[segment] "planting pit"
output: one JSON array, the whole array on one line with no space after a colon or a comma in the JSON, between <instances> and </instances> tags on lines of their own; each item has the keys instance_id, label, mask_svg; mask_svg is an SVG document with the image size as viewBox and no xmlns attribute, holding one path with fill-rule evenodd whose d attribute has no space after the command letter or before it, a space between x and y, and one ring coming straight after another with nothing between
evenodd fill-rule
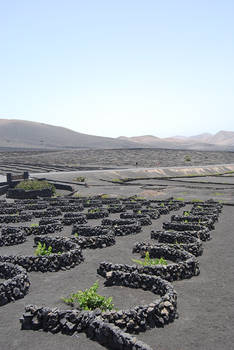
<instances>
[{"instance_id":1,"label":"planting pit","mask_svg":"<svg viewBox=\"0 0 234 350\"><path fill-rule=\"evenodd\" d=\"M36 236L34 239L36 246L40 241L43 245L45 243L47 250L50 245L54 253L50 254L51 255L37 256L33 255L29 256L13 255L5 256L7 255L0 255L0 262L8 262L19 265L26 269L27 272L33 271L48 272L46 271L55 272L61 269L63 270L71 268L79 264L84 260L82 254L81 249L78 244L68 238L54 237L56 238L41 236Z\"/></svg>"},{"instance_id":2,"label":"planting pit","mask_svg":"<svg viewBox=\"0 0 234 350\"><path fill-rule=\"evenodd\" d=\"M181 231L151 231L151 239L156 239L160 243L165 243L174 244L183 249L187 251L195 256L201 256L203 252L203 248L201 240L193 236L186 234L181 233Z\"/></svg>"},{"instance_id":3,"label":"planting pit","mask_svg":"<svg viewBox=\"0 0 234 350\"><path fill-rule=\"evenodd\" d=\"M191 254L182 249L179 248L174 245L170 246L166 244L153 244L147 243L141 242L143 243L137 243L133 248L133 253L140 252L141 256L145 258L145 253L148 251L150 258L160 258L162 257L167 260L174 262L174 264L162 265L156 265L142 266L134 263L130 265L124 264L114 264L107 262L102 262L98 269L98 273L103 276L107 276L110 271L120 271L126 273L131 274L135 272L139 274L146 274L155 276L159 276L169 281L178 280L189 278L199 275L200 272L198 260Z\"/></svg>"}]
</instances>

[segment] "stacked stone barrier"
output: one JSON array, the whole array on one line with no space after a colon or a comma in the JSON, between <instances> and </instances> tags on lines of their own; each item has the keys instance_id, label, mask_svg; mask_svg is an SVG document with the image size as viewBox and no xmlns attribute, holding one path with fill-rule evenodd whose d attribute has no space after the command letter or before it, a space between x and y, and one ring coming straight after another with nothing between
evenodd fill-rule
<instances>
[{"instance_id":1,"label":"stacked stone barrier","mask_svg":"<svg viewBox=\"0 0 234 350\"><path fill-rule=\"evenodd\" d=\"M102 225L112 227L114 232L116 236L122 236L136 234L140 232L141 232L142 228L140 222L135 219L103 219L102 221Z\"/></svg>"},{"instance_id":2,"label":"stacked stone barrier","mask_svg":"<svg viewBox=\"0 0 234 350\"><path fill-rule=\"evenodd\" d=\"M153 225L152 224L152 222L149 216L150 215L145 214L129 213L121 213L120 215L120 219L135 219L140 222L141 226Z\"/></svg>"},{"instance_id":3,"label":"stacked stone barrier","mask_svg":"<svg viewBox=\"0 0 234 350\"><path fill-rule=\"evenodd\" d=\"M24 243L26 240L26 236L23 230L19 228L15 227L12 227L6 226L1 228L0 237L0 246L10 246Z\"/></svg>"},{"instance_id":4,"label":"stacked stone barrier","mask_svg":"<svg viewBox=\"0 0 234 350\"><path fill-rule=\"evenodd\" d=\"M187 223L166 222L165 222L163 224L163 229L167 230L180 231L184 233L184 234L187 232L197 232L197 236L203 241L210 240L211 238L210 233L208 228L203 226L203 225L198 224L198 225Z\"/></svg>"},{"instance_id":5,"label":"stacked stone barrier","mask_svg":"<svg viewBox=\"0 0 234 350\"><path fill-rule=\"evenodd\" d=\"M121 201L117 198L100 198L100 201L101 199L103 205L110 205L108 206L117 205L115 206L121 205Z\"/></svg>"},{"instance_id":6,"label":"stacked stone barrier","mask_svg":"<svg viewBox=\"0 0 234 350\"><path fill-rule=\"evenodd\" d=\"M136 338L125 332L113 324L104 322L102 316L97 311L91 312L91 311L65 310L52 309L44 307L38 307L35 305L29 305L25 307L25 312L20 320L21 324L21 329L26 330L41 330L48 332L48 331L54 334L60 332L64 334L71 335L75 333L85 332L88 337L89 338L96 341L110 349L117 350L152 350L152 348L142 342L137 340Z\"/></svg>"},{"instance_id":7,"label":"stacked stone barrier","mask_svg":"<svg viewBox=\"0 0 234 350\"><path fill-rule=\"evenodd\" d=\"M29 272L33 271L48 272L56 272L56 271L69 269L79 264L84 260L80 246L75 242L69 238L59 237L51 238L53 237L40 236L36 236L34 239L35 244L38 244L38 242L45 243L47 250L50 245L54 253L49 255L37 256L22 256L12 255L8 256L0 255L0 262L7 262L19 265L26 269Z\"/></svg>"},{"instance_id":8,"label":"stacked stone barrier","mask_svg":"<svg viewBox=\"0 0 234 350\"><path fill-rule=\"evenodd\" d=\"M27 306L21 320L21 325L22 329L28 329L49 331L53 333L61 332L65 334L72 334L75 332L85 331L90 338L100 342L102 345L109 346L113 349L129 349L150 350L151 348L142 342L138 341L125 332L132 333L138 333L154 327L161 327L173 321L177 316L177 295L172 285L168 282L158 277L134 273L130 274L117 271L112 271L106 277L106 286L117 285L132 288L140 288L151 291L154 294L159 295L156 300L147 305L140 305L128 310L102 312L99 310L92 312L87 312L68 310L53 310L46 308L39 308L35 306Z\"/></svg>"},{"instance_id":9,"label":"stacked stone barrier","mask_svg":"<svg viewBox=\"0 0 234 350\"><path fill-rule=\"evenodd\" d=\"M23 208L24 208L24 210L36 211L37 210L43 210L47 208L48 204L45 202L46 203L42 202L44 203L39 203L25 204Z\"/></svg>"},{"instance_id":10,"label":"stacked stone barrier","mask_svg":"<svg viewBox=\"0 0 234 350\"><path fill-rule=\"evenodd\" d=\"M41 225L56 224L61 224L61 220L56 217L57 218L49 217L44 217L40 219L39 222L40 227Z\"/></svg>"},{"instance_id":11,"label":"stacked stone barrier","mask_svg":"<svg viewBox=\"0 0 234 350\"><path fill-rule=\"evenodd\" d=\"M85 208L93 208L102 207L102 201L100 200L83 200L82 203Z\"/></svg>"},{"instance_id":12,"label":"stacked stone barrier","mask_svg":"<svg viewBox=\"0 0 234 350\"><path fill-rule=\"evenodd\" d=\"M80 212L84 210L84 207L81 205L73 205L69 204L65 206L61 206L59 207L62 212Z\"/></svg>"},{"instance_id":13,"label":"stacked stone barrier","mask_svg":"<svg viewBox=\"0 0 234 350\"><path fill-rule=\"evenodd\" d=\"M201 240L198 238L190 235L175 231L151 231L151 239L156 239L160 243L176 244L179 248L181 248L187 251L197 257L197 256L201 256L203 252L203 248Z\"/></svg>"},{"instance_id":14,"label":"stacked stone barrier","mask_svg":"<svg viewBox=\"0 0 234 350\"><path fill-rule=\"evenodd\" d=\"M89 237L105 235L113 235L114 233L112 228L101 226L93 226L77 225L75 224L72 229L72 232L71 232L73 235L78 234L78 236L82 236Z\"/></svg>"},{"instance_id":15,"label":"stacked stone barrier","mask_svg":"<svg viewBox=\"0 0 234 350\"><path fill-rule=\"evenodd\" d=\"M0 307L8 303L24 297L28 292L30 286L30 282L26 270L21 267L17 265L5 262L0 262L0 278L5 280L4 282L0 282Z\"/></svg>"},{"instance_id":16,"label":"stacked stone barrier","mask_svg":"<svg viewBox=\"0 0 234 350\"><path fill-rule=\"evenodd\" d=\"M172 215L171 220L171 222L176 222L184 224L185 223L193 224L198 225L202 225L206 227L210 230L214 230L214 220L210 218L201 217L197 216L186 216L176 215Z\"/></svg>"},{"instance_id":17,"label":"stacked stone barrier","mask_svg":"<svg viewBox=\"0 0 234 350\"><path fill-rule=\"evenodd\" d=\"M37 218L48 217L54 217L61 216L62 214L61 210L60 209L56 209L50 208L52 209L48 209L44 211L33 211L33 215Z\"/></svg>"},{"instance_id":18,"label":"stacked stone barrier","mask_svg":"<svg viewBox=\"0 0 234 350\"><path fill-rule=\"evenodd\" d=\"M19 199L35 199L39 197L50 197L53 195L53 191L51 189L47 188L48 189L34 190L27 190L16 188L9 188L6 195L8 198Z\"/></svg>"},{"instance_id":19,"label":"stacked stone barrier","mask_svg":"<svg viewBox=\"0 0 234 350\"><path fill-rule=\"evenodd\" d=\"M135 272L139 274L146 274L150 275L159 276L169 281L185 279L195 276L199 275L200 271L199 268L199 264L195 256L175 246L170 246L166 244L158 244L153 245L149 243L138 243L133 247L133 253L139 252L143 257L146 251L149 252L150 258L162 258L168 259L175 262L167 265L154 265L144 266L121 264L114 264L106 262L102 262L99 267L98 273L104 277L106 276L107 272L114 271L120 271L126 273L131 273Z\"/></svg>"},{"instance_id":20,"label":"stacked stone barrier","mask_svg":"<svg viewBox=\"0 0 234 350\"><path fill-rule=\"evenodd\" d=\"M75 224L81 224L79 225L85 224L87 223L87 219L85 214L77 213L71 212L73 213L68 213L64 214L64 215L61 221L63 225L67 226Z\"/></svg>"},{"instance_id":21,"label":"stacked stone barrier","mask_svg":"<svg viewBox=\"0 0 234 350\"><path fill-rule=\"evenodd\" d=\"M106 247L114 245L116 243L115 236L112 234L108 234L104 235L80 237L79 237L75 240L82 249L87 249L87 248L91 249L102 248L106 248Z\"/></svg>"},{"instance_id":22,"label":"stacked stone barrier","mask_svg":"<svg viewBox=\"0 0 234 350\"><path fill-rule=\"evenodd\" d=\"M0 211L0 215L7 215L18 214L23 210L21 209L20 211L20 209L16 207L12 207L10 208L1 208Z\"/></svg>"},{"instance_id":23,"label":"stacked stone barrier","mask_svg":"<svg viewBox=\"0 0 234 350\"><path fill-rule=\"evenodd\" d=\"M139 222L135 224L123 225L118 226L114 226L113 229L115 236L119 236L134 235L140 232L141 232L142 228Z\"/></svg>"},{"instance_id":24,"label":"stacked stone barrier","mask_svg":"<svg viewBox=\"0 0 234 350\"><path fill-rule=\"evenodd\" d=\"M80 246L83 249L90 248L88 249L105 248L114 245L116 242L114 232L112 229L103 227L104 226L84 226L74 225L71 233L74 235L77 242Z\"/></svg>"},{"instance_id":25,"label":"stacked stone barrier","mask_svg":"<svg viewBox=\"0 0 234 350\"><path fill-rule=\"evenodd\" d=\"M51 234L62 231L63 227L60 223L50 223L52 224L39 225L35 224L29 227L26 226L22 227L21 227L24 231L27 236L32 235L46 235Z\"/></svg>"},{"instance_id":26,"label":"stacked stone barrier","mask_svg":"<svg viewBox=\"0 0 234 350\"><path fill-rule=\"evenodd\" d=\"M0 216L0 223L15 223L31 221L33 218L33 216L31 214L27 213L19 213L21 214L13 215L4 215Z\"/></svg>"},{"instance_id":27,"label":"stacked stone barrier","mask_svg":"<svg viewBox=\"0 0 234 350\"><path fill-rule=\"evenodd\" d=\"M155 220L159 218L160 218L161 215L160 214L158 210L156 209L142 209L140 210L133 209L133 213L135 214L139 214L139 210L140 211L140 213L144 215L148 215L150 218Z\"/></svg>"},{"instance_id":28,"label":"stacked stone barrier","mask_svg":"<svg viewBox=\"0 0 234 350\"><path fill-rule=\"evenodd\" d=\"M206 218L210 218L215 222L217 222L219 217L219 212L216 210L212 211L208 210L210 211L205 210L207 211L202 211L198 209L193 209L190 211L191 215L193 215L201 218L205 217ZM185 211L183 214L184 215Z\"/></svg>"},{"instance_id":29,"label":"stacked stone barrier","mask_svg":"<svg viewBox=\"0 0 234 350\"><path fill-rule=\"evenodd\" d=\"M115 204L117 205L112 205L108 206L107 210L108 210L109 213L122 213L126 211L126 207L123 205L119 205Z\"/></svg>"},{"instance_id":30,"label":"stacked stone barrier","mask_svg":"<svg viewBox=\"0 0 234 350\"><path fill-rule=\"evenodd\" d=\"M87 214L86 213L86 218L89 219L97 219L104 218L109 216L109 212L106 210L102 210L95 208L91 209L90 208Z\"/></svg>"},{"instance_id":31,"label":"stacked stone barrier","mask_svg":"<svg viewBox=\"0 0 234 350\"><path fill-rule=\"evenodd\" d=\"M102 316L104 320L110 323L113 323L119 327L130 333L139 333L151 328L162 326L171 322L177 317L177 295L171 283L162 278L146 274L139 274L138 272L126 273L122 271L110 271L105 275L106 279L105 284L107 286L124 286L130 288L140 288L161 296L148 305L139 305L134 307L133 309L109 312L103 313Z\"/></svg>"}]
</instances>

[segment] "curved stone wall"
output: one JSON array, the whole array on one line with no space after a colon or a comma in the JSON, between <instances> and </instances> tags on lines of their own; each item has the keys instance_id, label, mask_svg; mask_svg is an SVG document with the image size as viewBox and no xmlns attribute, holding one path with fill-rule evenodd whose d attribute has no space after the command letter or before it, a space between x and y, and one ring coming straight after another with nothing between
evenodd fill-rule
<instances>
[{"instance_id":1,"label":"curved stone wall","mask_svg":"<svg viewBox=\"0 0 234 350\"><path fill-rule=\"evenodd\" d=\"M8 262L19 265L26 269L28 272L33 271L48 272L46 271L55 272L62 269L69 269L79 264L84 260L81 249L77 243L68 238L60 237L55 237L55 238L43 236L37 236L34 238L35 244L41 243L44 244L45 242L46 247L52 246L52 250L56 252L49 255L41 256L19 256L15 255L7 256L0 255L0 262Z\"/></svg>"},{"instance_id":2,"label":"curved stone wall","mask_svg":"<svg viewBox=\"0 0 234 350\"><path fill-rule=\"evenodd\" d=\"M4 262L4 263L0 262L0 278L6 280L0 283L0 306L4 305L8 303L24 297L28 292L30 284L27 273L23 268L17 265L9 263Z\"/></svg>"}]
</instances>

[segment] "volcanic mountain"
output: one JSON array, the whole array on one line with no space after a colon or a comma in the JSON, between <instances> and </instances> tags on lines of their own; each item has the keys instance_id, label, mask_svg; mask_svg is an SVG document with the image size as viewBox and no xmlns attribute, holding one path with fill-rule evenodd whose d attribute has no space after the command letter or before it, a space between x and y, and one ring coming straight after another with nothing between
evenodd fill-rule
<instances>
[{"instance_id":1,"label":"volcanic mountain","mask_svg":"<svg viewBox=\"0 0 234 350\"><path fill-rule=\"evenodd\" d=\"M19 120L0 119L0 147L42 149L40 148L48 149L81 148L128 148L135 147L134 142L126 140L119 140L114 138L95 136L76 132L67 128L42 123Z\"/></svg>"},{"instance_id":2,"label":"volcanic mountain","mask_svg":"<svg viewBox=\"0 0 234 350\"><path fill-rule=\"evenodd\" d=\"M0 147L4 148L47 149L61 149L84 148L115 149L122 148L156 148L179 149L215 150L227 150L234 151L234 132L228 131L220 131L214 135L207 133L189 137L177 136L166 138L160 138L152 135L148 135L132 137L127 137L123 136L116 138L96 136L77 132L67 128L42 123L13 119L0 119Z\"/></svg>"}]
</instances>

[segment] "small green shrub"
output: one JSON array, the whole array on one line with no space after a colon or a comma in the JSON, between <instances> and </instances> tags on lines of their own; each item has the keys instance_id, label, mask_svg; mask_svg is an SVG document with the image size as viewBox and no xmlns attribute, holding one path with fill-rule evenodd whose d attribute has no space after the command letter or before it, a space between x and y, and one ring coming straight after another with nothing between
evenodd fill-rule
<instances>
[{"instance_id":1,"label":"small green shrub","mask_svg":"<svg viewBox=\"0 0 234 350\"><path fill-rule=\"evenodd\" d=\"M25 180L19 183L16 187L17 189L32 190L36 190L51 189L53 194L55 194L56 191L55 186L47 181L43 180L41 181L34 179L36 180Z\"/></svg>"},{"instance_id":2,"label":"small green shrub","mask_svg":"<svg viewBox=\"0 0 234 350\"><path fill-rule=\"evenodd\" d=\"M175 242L176 246L180 249L182 248L182 243L180 243L176 240Z\"/></svg>"},{"instance_id":3,"label":"small green shrub","mask_svg":"<svg viewBox=\"0 0 234 350\"><path fill-rule=\"evenodd\" d=\"M122 183L123 181L121 179L117 178L113 178L112 180L111 178L111 182L118 183Z\"/></svg>"},{"instance_id":4,"label":"small green shrub","mask_svg":"<svg viewBox=\"0 0 234 350\"><path fill-rule=\"evenodd\" d=\"M78 192L74 193L75 194L71 197L79 198L83 197L80 195L82 194L80 194Z\"/></svg>"},{"instance_id":5,"label":"small green shrub","mask_svg":"<svg viewBox=\"0 0 234 350\"><path fill-rule=\"evenodd\" d=\"M110 197L108 194L102 194L101 197L102 199L106 199Z\"/></svg>"},{"instance_id":6,"label":"small green shrub","mask_svg":"<svg viewBox=\"0 0 234 350\"><path fill-rule=\"evenodd\" d=\"M184 158L185 161L187 162L191 161L191 157L188 155L187 154Z\"/></svg>"},{"instance_id":7,"label":"small green shrub","mask_svg":"<svg viewBox=\"0 0 234 350\"><path fill-rule=\"evenodd\" d=\"M39 224L35 223L33 223L29 226L32 227L39 227Z\"/></svg>"},{"instance_id":8,"label":"small green shrub","mask_svg":"<svg viewBox=\"0 0 234 350\"><path fill-rule=\"evenodd\" d=\"M96 293L99 286L98 281L96 281L90 288L85 290L86 291L79 291L76 293L71 294L69 298L62 298L62 299L66 304L74 306L76 304L78 304L78 307L84 310L94 310L98 308L104 311L108 310L112 310L114 306L112 303L112 297L107 298Z\"/></svg>"},{"instance_id":9,"label":"small green shrub","mask_svg":"<svg viewBox=\"0 0 234 350\"><path fill-rule=\"evenodd\" d=\"M190 212L189 211L185 211L183 216L187 217L190 216Z\"/></svg>"},{"instance_id":10,"label":"small green shrub","mask_svg":"<svg viewBox=\"0 0 234 350\"><path fill-rule=\"evenodd\" d=\"M149 253L150 252L146 252L145 255L144 261L136 259L132 259L133 262L139 264L143 266L162 265L166 265L168 264L166 260L163 257L154 259L150 258Z\"/></svg>"},{"instance_id":11,"label":"small green shrub","mask_svg":"<svg viewBox=\"0 0 234 350\"><path fill-rule=\"evenodd\" d=\"M47 256L55 253L54 251L53 253L52 248L50 245L47 250L46 246L44 242L43 246L41 242L38 242L37 249L36 247L35 254L37 256ZM60 255L63 253L59 252L55 252L57 253L56 254Z\"/></svg>"},{"instance_id":12,"label":"small green shrub","mask_svg":"<svg viewBox=\"0 0 234 350\"><path fill-rule=\"evenodd\" d=\"M85 177L83 176L81 176L76 178L75 177L74 181L79 182L85 182Z\"/></svg>"},{"instance_id":13,"label":"small green shrub","mask_svg":"<svg viewBox=\"0 0 234 350\"><path fill-rule=\"evenodd\" d=\"M35 254L36 256L40 256L49 255L53 253L52 251L52 247L50 245L47 250L46 246L44 242L43 246L41 242L38 242L37 249L36 247Z\"/></svg>"},{"instance_id":14,"label":"small green shrub","mask_svg":"<svg viewBox=\"0 0 234 350\"><path fill-rule=\"evenodd\" d=\"M192 199L191 202L194 203L198 202L203 203L204 201L200 199Z\"/></svg>"},{"instance_id":15,"label":"small green shrub","mask_svg":"<svg viewBox=\"0 0 234 350\"><path fill-rule=\"evenodd\" d=\"M88 213L96 213L100 212L100 208L92 208L94 209L90 209L89 208Z\"/></svg>"},{"instance_id":16,"label":"small green shrub","mask_svg":"<svg viewBox=\"0 0 234 350\"><path fill-rule=\"evenodd\" d=\"M57 198L63 196L59 193L54 193L56 194L53 194L52 198Z\"/></svg>"}]
</instances>

